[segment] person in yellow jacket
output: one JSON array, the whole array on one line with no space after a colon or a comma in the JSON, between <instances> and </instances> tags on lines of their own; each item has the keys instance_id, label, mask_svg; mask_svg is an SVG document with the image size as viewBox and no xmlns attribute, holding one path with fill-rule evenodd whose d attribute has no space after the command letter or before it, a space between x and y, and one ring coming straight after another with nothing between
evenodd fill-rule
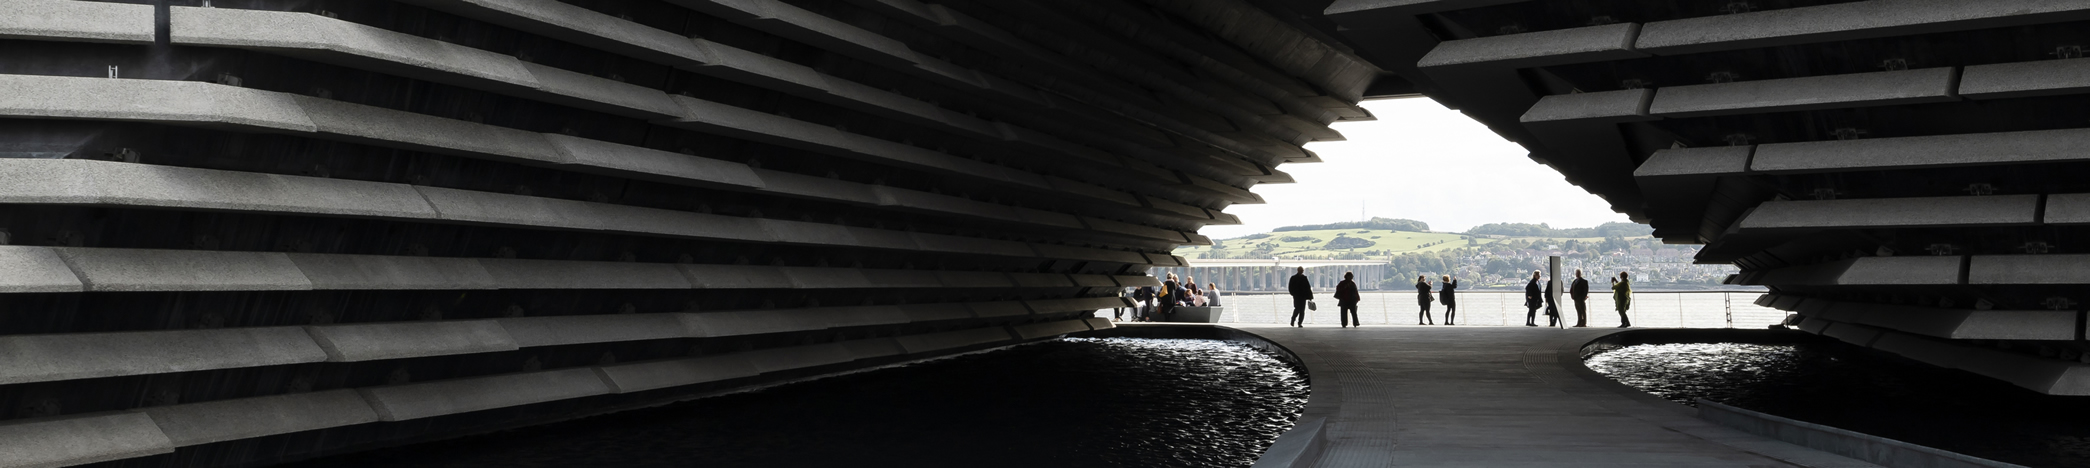
<instances>
[{"instance_id":1,"label":"person in yellow jacket","mask_svg":"<svg viewBox=\"0 0 2090 468\"><path fill-rule=\"evenodd\" d=\"M1621 271L1617 277L1611 281L1611 287L1616 308L1621 318L1621 324L1618 328L1630 328L1630 320L1626 312L1630 309L1632 293L1628 273Z\"/></svg>"}]
</instances>

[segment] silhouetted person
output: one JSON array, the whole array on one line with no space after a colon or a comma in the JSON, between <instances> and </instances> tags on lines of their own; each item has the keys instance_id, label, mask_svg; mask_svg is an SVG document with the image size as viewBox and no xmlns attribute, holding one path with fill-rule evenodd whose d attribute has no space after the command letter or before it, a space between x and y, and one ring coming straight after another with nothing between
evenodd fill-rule
<instances>
[{"instance_id":1,"label":"silhouetted person","mask_svg":"<svg viewBox=\"0 0 2090 468\"><path fill-rule=\"evenodd\" d=\"M1429 313L1433 299L1431 289L1431 284L1427 282L1426 276L1419 276L1414 286L1418 291L1419 312L1418 313L1418 325L1435 324Z\"/></svg>"},{"instance_id":2,"label":"silhouetted person","mask_svg":"<svg viewBox=\"0 0 2090 468\"><path fill-rule=\"evenodd\" d=\"M1540 272L1534 270L1531 275L1530 279L1525 286L1525 302L1524 304L1527 308L1527 321L1526 326L1531 327L1536 327L1535 320L1538 309L1543 306L1543 302L1540 296L1542 293L1538 282L1540 278Z\"/></svg>"},{"instance_id":3,"label":"silhouetted person","mask_svg":"<svg viewBox=\"0 0 2090 468\"><path fill-rule=\"evenodd\" d=\"M1442 276L1441 290L1439 296L1439 300L1445 307L1445 325L1454 325L1456 312L1455 290L1458 288L1458 282L1447 275Z\"/></svg>"},{"instance_id":4,"label":"silhouetted person","mask_svg":"<svg viewBox=\"0 0 2090 468\"><path fill-rule=\"evenodd\" d=\"M1338 301L1339 315L1342 327L1361 326L1361 321L1356 317L1358 304L1361 300L1356 285L1352 280L1353 274L1345 271L1344 278L1337 286L1333 297Z\"/></svg>"},{"instance_id":5,"label":"silhouetted person","mask_svg":"<svg viewBox=\"0 0 2090 468\"><path fill-rule=\"evenodd\" d=\"M1556 297L1557 288L1554 279L1547 278L1542 296L1545 306L1546 315L1549 321L1547 327L1556 327L1565 324L1561 316Z\"/></svg>"},{"instance_id":6,"label":"silhouetted person","mask_svg":"<svg viewBox=\"0 0 2090 468\"><path fill-rule=\"evenodd\" d=\"M1630 321L1627 313L1631 305L1631 296L1632 292L1628 274L1620 271L1618 278L1613 279L1611 285L1615 305L1621 319L1621 324L1619 328L1630 328Z\"/></svg>"},{"instance_id":7,"label":"silhouetted person","mask_svg":"<svg viewBox=\"0 0 2090 468\"><path fill-rule=\"evenodd\" d=\"M1153 317L1154 321L1166 321L1172 314L1174 308L1184 304L1186 300L1187 290L1177 280L1177 276L1173 274L1168 274L1164 285L1157 316Z\"/></svg>"},{"instance_id":8,"label":"silhouetted person","mask_svg":"<svg viewBox=\"0 0 2090 468\"><path fill-rule=\"evenodd\" d=\"M1575 327L1586 327L1586 301L1588 297L1589 289L1588 281L1583 276L1582 269L1576 269L1574 273L1575 277L1568 290L1568 294L1577 313L1578 319Z\"/></svg>"},{"instance_id":9,"label":"silhouetted person","mask_svg":"<svg viewBox=\"0 0 2090 468\"><path fill-rule=\"evenodd\" d=\"M1311 283L1303 273L1303 267L1298 267L1295 273L1289 280L1288 290L1293 299L1294 309L1290 325L1297 327L1303 327L1306 305L1312 298Z\"/></svg>"},{"instance_id":10,"label":"silhouetted person","mask_svg":"<svg viewBox=\"0 0 2090 468\"><path fill-rule=\"evenodd\" d=\"M1140 307L1134 310L1133 321L1145 321L1152 313L1155 306L1154 302L1158 293L1154 287L1150 286L1141 286L1134 294L1134 298L1140 303Z\"/></svg>"}]
</instances>

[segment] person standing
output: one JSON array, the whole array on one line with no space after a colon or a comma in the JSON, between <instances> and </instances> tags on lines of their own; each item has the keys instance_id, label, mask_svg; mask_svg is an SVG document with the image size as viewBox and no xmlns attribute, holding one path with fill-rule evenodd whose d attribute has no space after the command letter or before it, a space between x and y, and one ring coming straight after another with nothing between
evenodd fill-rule
<instances>
[{"instance_id":1,"label":"person standing","mask_svg":"<svg viewBox=\"0 0 2090 468\"><path fill-rule=\"evenodd\" d=\"M1361 321L1357 317L1357 308L1361 299L1351 272L1345 272L1343 279L1337 286L1333 296L1338 302L1338 313L1342 327L1361 326Z\"/></svg>"},{"instance_id":2,"label":"person standing","mask_svg":"<svg viewBox=\"0 0 2090 468\"><path fill-rule=\"evenodd\" d=\"M1439 294L1439 301L1445 306L1446 326L1455 325L1456 305L1454 293L1458 286L1458 281L1447 275L1443 275L1441 285L1441 290Z\"/></svg>"},{"instance_id":3,"label":"person standing","mask_svg":"<svg viewBox=\"0 0 2090 468\"><path fill-rule=\"evenodd\" d=\"M1185 289L1177 280L1177 276L1171 273L1164 282L1162 294L1156 316L1152 317L1152 321L1167 321L1172 314L1174 308L1182 304L1185 299Z\"/></svg>"},{"instance_id":4,"label":"person standing","mask_svg":"<svg viewBox=\"0 0 2090 468\"><path fill-rule=\"evenodd\" d=\"M1541 295L1542 293L1538 282L1541 276L1539 271L1535 270L1531 273L1530 279L1525 286L1525 300L1524 304L1527 308L1527 327L1536 327L1535 320L1538 309L1543 306Z\"/></svg>"},{"instance_id":5,"label":"person standing","mask_svg":"<svg viewBox=\"0 0 2090 468\"><path fill-rule=\"evenodd\" d=\"M1546 315L1549 321L1547 327L1557 327L1565 324L1557 303L1556 293L1559 291L1556 287L1555 280L1551 278L1547 278L1543 294L1542 295L1545 306Z\"/></svg>"},{"instance_id":6,"label":"person standing","mask_svg":"<svg viewBox=\"0 0 2090 468\"><path fill-rule=\"evenodd\" d=\"M1206 302L1208 307L1222 307L1221 302L1221 294L1215 283L1207 283L1206 298Z\"/></svg>"},{"instance_id":7,"label":"person standing","mask_svg":"<svg viewBox=\"0 0 2090 468\"><path fill-rule=\"evenodd\" d=\"M1628 313L1631 305L1631 296L1632 292L1628 273L1622 271L1611 283L1615 305L1621 319L1621 325L1617 328L1630 328Z\"/></svg>"},{"instance_id":8,"label":"person standing","mask_svg":"<svg viewBox=\"0 0 2090 468\"><path fill-rule=\"evenodd\" d=\"M1293 299L1294 310L1290 322L1292 326L1303 327L1306 305L1312 298L1311 283L1303 273L1303 267L1298 267L1294 275L1290 277L1288 287L1289 292Z\"/></svg>"},{"instance_id":9,"label":"person standing","mask_svg":"<svg viewBox=\"0 0 2090 468\"><path fill-rule=\"evenodd\" d=\"M1425 276L1419 276L1415 286L1418 291L1419 310L1418 325L1434 325L1434 321L1430 315L1430 308L1433 301L1431 289L1432 285L1428 283Z\"/></svg>"},{"instance_id":10,"label":"person standing","mask_svg":"<svg viewBox=\"0 0 2090 468\"><path fill-rule=\"evenodd\" d=\"M1584 278L1582 270L1578 268L1574 272L1575 277L1569 286L1568 294L1577 313L1578 319L1575 327L1586 327L1586 302L1589 291L1588 281Z\"/></svg>"},{"instance_id":11,"label":"person standing","mask_svg":"<svg viewBox=\"0 0 2090 468\"><path fill-rule=\"evenodd\" d=\"M1154 310L1157 292L1153 286L1142 286L1134 293L1134 297L1139 303L1139 307L1134 311L1133 320L1137 322L1142 322L1147 320Z\"/></svg>"}]
</instances>

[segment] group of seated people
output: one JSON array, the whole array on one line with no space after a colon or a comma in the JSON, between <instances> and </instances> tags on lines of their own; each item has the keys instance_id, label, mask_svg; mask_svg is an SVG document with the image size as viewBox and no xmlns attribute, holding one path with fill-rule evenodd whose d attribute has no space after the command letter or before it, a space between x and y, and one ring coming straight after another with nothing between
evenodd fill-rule
<instances>
[{"instance_id":1,"label":"group of seated people","mask_svg":"<svg viewBox=\"0 0 2090 468\"><path fill-rule=\"evenodd\" d=\"M1133 320L1145 322L1154 321L1165 321L1175 307L1219 307L1220 297L1216 283L1209 283L1201 288L1193 277L1179 283L1176 275L1171 273L1167 275L1161 287L1145 286L1130 291L1129 295L1140 304L1133 312ZM1118 310L1114 320L1123 321L1123 310Z\"/></svg>"}]
</instances>

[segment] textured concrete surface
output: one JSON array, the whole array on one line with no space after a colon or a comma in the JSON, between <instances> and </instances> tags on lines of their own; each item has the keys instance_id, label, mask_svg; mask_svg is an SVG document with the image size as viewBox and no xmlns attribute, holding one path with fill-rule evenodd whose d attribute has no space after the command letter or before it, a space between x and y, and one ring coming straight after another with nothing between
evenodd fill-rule
<instances>
[{"instance_id":1,"label":"textured concrete surface","mask_svg":"<svg viewBox=\"0 0 2090 468\"><path fill-rule=\"evenodd\" d=\"M976 329L903 336L897 338L903 349L909 353L915 353L968 346L1012 339L1006 330L999 328L982 328Z\"/></svg>"},{"instance_id":2,"label":"textured concrete surface","mask_svg":"<svg viewBox=\"0 0 2090 468\"><path fill-rule=\"evenodd\" d=\"M2048 194L2043 221L2049 224L2090 224L2090 194Z\"/></svg>"},{"instance_id":3,"label":"textured concrete surface","mask_svg":"<svg viewBox=\"0 0 2090 468\"><path fill-rule=\"evenodd\" d=\"M856 359L847 348L837 343L821 344L759 350L740 353L754 368L764 373L774 372L847 362Z\"/></svg>"},{"instance_id":4,"label":"textured concrete surface","mask_svg":"<svg viewBox=\"0 0 2090 468\"><path fill-rule=\"evenodd\" d=\"M1750 273L1744 275L1745 284L1813 285L1960 285L1959 274L1964 256L1900 256L1895 257L1864 257Z\"/></svg>"},{"instance_id":5,"label":"textured concrete surface","mask_svg":"<svg viewBox=\"0 0 2090 468\"><path fill-rule=\"evenodd\" d=\"M13 421L0 425L0 439L8 442L0 445L0 467L50 467L67 466L172 452L174 447L149 416L135 412L86 416L73 416L35 420Z\"/></svg>"},{"instance_id":6,"label":"textured concrete surface","mask_svg":"<svg viewBox=\"0 0 2090 468\"><path fill-rule=\"evenodd\" d=\"M1580 346L1610 331L1509 327L1371 326L1356 328L1241 327L1283 346L1305 359L1314 387L1303 419L1325 418L1326 447L1315 468L1407 466L1538 467L1672 467L1681 466L1756 467L1781 466L1862 467L1872 465L1713 425L1694 417L1689 408L1624 386L1580 366Z\"/></svg>"},{"instance_id":7,"label":"textured concrete surface","mask_svg":"<svg viewBox=\"0 0 2090 468\"><path fill-rule=\"evenodd\" d=\"M590 168L603 168L619 174L692 185L752 188L764 188L766 179L744 164L557 134L545 134L546 140L572 164Z\"/></svg>"},{"instance_id":8,"label":"textured concrete surface","mask_svg":"<svg viewBox=\"0 0 2090 468\"><path fill-rule=\"evenodd\" d=\"M6 15L0 15L0 38L17 39L65 39L71 41L127 43L151 43L154 39L154 11L150 5L138 5L92 2L65 2L41 0L0 0L0 11L5 11Z\"/></svg>"},{"instance_id":9,"label":"textured concrete surface","mask_svg":"<svg viewBox=\"0 0 2090 468\"><path fill-rule=\"evenodd\" d=\"M2090 59L2077 59L1991 64L1966 67L1961 78L1959 94L1972 99L1997 99L2072 94L2078 94L2090 89Z\"/></svg>"},{"instance_id":10,"label":"textured concrete surface","mask_svg":"<svg viewBox=\"0 0 2090 468\"><path fill-rule=\"evenodd\" d=\"M1636 43L1637 48L1659 55L1681 54L1794 44L1824 42L2076 20L2083 18L2090 5L2072 1L2034 0L1988 0L1973 2L1958 0L1874 0L1867 1L1701 17L1648 23Z\"/></svg>"},{"instance_id":11,"label":"textured concrete surface","mask_svg":"<svg viewBox=\"0 0 2090 468\"><path fill-rule=\"evenodd\" d=\"M481 259L480 262L503 289L686 289L692 286L673 264L621 262L593 262L503 259Z\"/></svg>"},{"instance_id":12,"label":"textured concrete surface","mask_svg":"<svg viewBox=\"0 0 2090 468\"><path fill-rule=\"evenodd\" d=\"M475 259L393 256L289 253L289 257L317 290L344 289L363 290L428 289L493 289L499 286Z\"/></svg>"},{"instance_id":13,"label":"textured concrete surface","mask_svg":"<svg viewBox=\"0 0 2090 468\"><path fill-rule=\"evenodd\" d=\"M54 381L130 375L139 375L319 362L327 360L327 355L300 327L255 327L251 328L0 336L0 374L0 384Z\"/></svg>"},{"instance_id":14,"label":"textured concrete surface","mask_svg":"<svg viewBox=\"0 0 2090 468\"><path fill-rule=\"evenodd\" d=\"M1759 145L1751 169L1761 172L1799 172L1934 167L1984 164L2077 161L2088 159L2078 149L2090 145L2090 130L2066 129L2038 131L1991 133L1768 144Z\"/></svg>"},{"instance_id":15,"label":"textured concrete surface","mask_svg":"<svg viewBox=\"0 0 2090 468\"><path fill-rule=\"evenodd\" d=\"M221 124L303 132L313 131L315 126L291 95L227 86L204 82L19 75L0 75L0 115L15 117L38 117L201 124Z\"/></svg>"},{"instance_id":16,"label":"textured concrete surface","mask_svg":"<svg viewBox=\"0 0 2090 468\"><path fill-rule=\"evenodd\" d=\"M1754 146L1730 146L1724 147L1690 148L1658 150L1634 171L1634 177L1721 175L1737 175L1747 172Z\"/></svg>"},{"instance_id":17,"label":"textured concrete surface","mask_svg":"<svg viewBox=\"0 0 2090 468\"><path fill-rule=\"evenodd\" d=\"M678 338L694 336L686 328L678 314L623 314L497 318L517 346L524 347Z\"/></svg>"},{"instance_id":18,"label":"textured concrete surface","mask_svg":"<svg viewBox=\"0 0 2090 468\"><path fill-rule=\"evenodd\" d=\"M306 327L312 337L326 352L331 362L350 362L507 351L517 350L517 344L497 320L463 320L349 324Z\"/></svg>"},{"instance_id":19,"label":"textured concrete surface","mask_svg":"<svg viewBox=\"0 0 2090 468\"><path fill-rule=\"evenodd\" d=\"M1655 89L1631 89L1627 90L1553 95L1542 98L1519 119L1523 122L1530 123L1565 121L1575 121L1583 123L1594 123L1651 120L1656 118L1648 116L1648 107L1655 94Z\"/></svg>"},{"instance_id":20,"label":"textured concrete surface","mask_svg":"<svg viewBox=\"0 0 2090 468\"><path fill-rule=\"evenodd\" d=\"M297 213L302 214L407 218L434 218L436 213L409 185L137 164L79 159L8 159L0 162L0 202L22 203L79 204Z\"/></svg>"},{"instance_id":21,"label":"textured concrete surface","mask_svg":"<svg viewBox=\"0 0 2090 468\"><path fill-rule=\"evenodd\" d=\"M358 389L377 411L383 421L398 421L599 395L610 393L610 389L592 368L574 368L447 380Z\"/></svg>"},{"instance_id":22,"label":"textured concrete surface","mask_svg":"<svg viewBox=\"0 0 2090 468\"><path fill-rule=\"evenodd\" d=\"M610 383L617 393L625 393L753 376L761 373L743 356L736 354L643 362L627 363L601 367L600 371L604 380Z\"/></svg>"},{"instance_id":23,"label":"textured concrete surface","mask_svg":"<svg viewBox=\"0 0 2090 468\"><path fill-rule=\"evenodd\" d=\"M2024 225L2036 224L2038 220L2040 195L1995 195L1984 196L1929 197L1876 199L1766 201L1737 224L1742 229L1857 227L1861 228Z\"/></svg>"},{"instance_id":24,"label":"textured concrete surface","mask_svg":"<svg viewBox=\"0 0 2090 468\"><path fill-rule=\"evenodd\" d=\"M1463 65L1484 65L1507 67L1535 67L1599 61L1631 59L1647 55L1632 50L1634 40L1642 25L1635 23L1619 23L1606 25L1447 41L1439 44L1419 61L1418 66L1423 68Z\"/></svg>"},{"instance_id":25,"label":"textured concrete surface","mask_svg":"<svg viewBox=\"0 0 2090 468\"><path fill-rule=\"evenodd\" d=\"M145 408L141 411L150 416L176 447L375 422L380 419L365 400L353 390L333 390L321 392L291 394Z\"/></svg>"},{"instance_id":26,"label":"textured concrete surface","mask_svg":"<svg viewBox=\"0 0 2090 468\"><path fill-rule=\"evenodd\" d=\"M2077 284L2090 283L2090 255L2078 254L2051 254L2047 255L1983 255L1971 257L1968 272L1968 284Z\"/></svg>"},{"instance_id":27,"label":"textured concrete surface","mask_svg":"<svg viewBox=\"0 0 2090 468\"><path fill-rule=\"evenodd\" d=\"M1070 320L1068 321L1049 322L1019 325L1011 327L1020 339L1032 339L1090 330L1086 322L1082 320Z\"/></svg>"},{"instance_id":28,"label":"textured concrete surface","mask_svg":"<svg viewBox=\"0 0 2090 468\"><path fill-rule=\"evenodd\" d=\"M1940 102L1956 101L1954 83L1959 70L1951 67L1892 71L1666 87L1658 90L1649 108L1650 113L1666 117L1694 117L1724 115Z\"/></svg>"},{"instance_id":29,"label":"textured concrete surface","mask_svg":"<svg viewBox=\"0 0 2090 468\"><path fill-rule=\"evenodd\" d=\"M77 292L85 290L82 282L53 249L46 247L0 245L0 293L61 292Z\"/></svg>"},{"instance_id":30,"label":"textured concrete surface","mask_svg":"<svg viewBox=\"0 0 2090 468\"><path fill-rule=\"evenodd\" d=\"M312 285L285 253L251 252L81 248L57 248L59 254L84 282L89 291L231 291L310 290Z\"/></svg>"},{"instance_id":31,"label":"textured concrete surface","mask_svg":"<svg viewBox=\"0 0 2090 468\"><path fill-rule=\"evenodd\" d=\"M325 137L389 147L413 149L467 157L515 161L526 163L563 163L563 156L551 147L544 134L409 112L355 104L307 96L292 96L316 130Z\"/></svg>"},{"instance_id":32,"label":"textured concrete surface","mask_svg":"<svg viewBox=\"0 0 2090 468\"><path fill-rule=\"evenodd\" d=\"M177 44L249 48L267 51L290 51L298 56L347 65L357 65L421 79L482 88L531 89L540 85L515 57L451 43L344 21L306 12L190 7L182 6L170 8L170 39Z\"/></svg>"}]
</instances>

